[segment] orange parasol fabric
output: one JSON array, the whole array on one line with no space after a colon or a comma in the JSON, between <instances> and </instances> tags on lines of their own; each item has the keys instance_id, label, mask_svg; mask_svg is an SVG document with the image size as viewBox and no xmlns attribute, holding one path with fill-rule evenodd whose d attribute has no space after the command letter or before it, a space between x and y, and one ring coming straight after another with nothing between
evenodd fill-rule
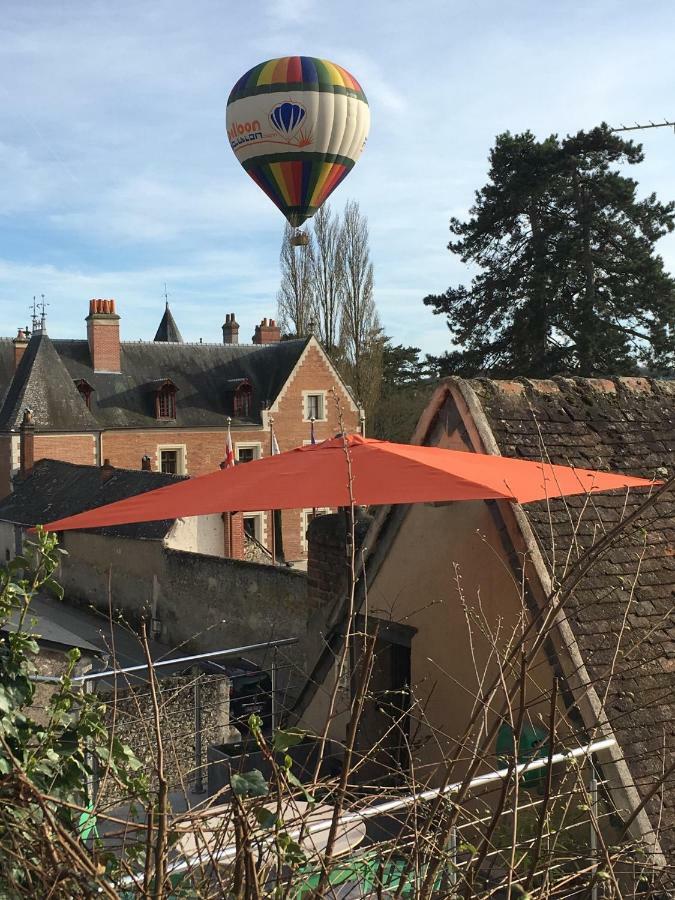
<instances>
[{"instance_id":1,"label":"orange parasol fabric","mask_svg":"<svg viewBox=\"0 0 675 900\"><path fill-rule=\"evenodd\" d=\"M350 506L350 479L354 504L366 506L438 501L502 499L524 503L549 498L632 487L649 487L657 482L634 477L490 455L423 446L399 444L349 435L204 475L46 524L50 531L64 531L217 513L281 509Z\"/></svg>"}]
</instances>

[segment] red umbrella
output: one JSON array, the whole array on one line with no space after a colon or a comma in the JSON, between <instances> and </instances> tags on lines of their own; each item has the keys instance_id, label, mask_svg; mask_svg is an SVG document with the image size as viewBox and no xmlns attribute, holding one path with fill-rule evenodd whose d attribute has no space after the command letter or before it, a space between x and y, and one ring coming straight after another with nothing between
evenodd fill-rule
<instances>
[{"instance_id":1,"label":"red umbrella","mask_svg":"<svg viewBox=\"0 0 675 900\"><path fill-rule=\"evenodd\" d=\"M352 502L365 506L437 501L502 499L524 503L542 499L623 488L652 486L656 482L634 477L502 457L423 446L399 444L348 435L212 473L132 497L44 525L52 532L227 512L239 512L275 509L349 506Z\"/></svg>"}]
</instances>

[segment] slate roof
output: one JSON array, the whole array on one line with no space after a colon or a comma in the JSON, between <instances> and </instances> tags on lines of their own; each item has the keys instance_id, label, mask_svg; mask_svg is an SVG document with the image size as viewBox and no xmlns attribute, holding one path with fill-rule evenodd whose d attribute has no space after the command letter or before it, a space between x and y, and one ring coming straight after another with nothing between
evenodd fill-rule
<instances>
[{"instance_id":1,"label":"slate roof","mask_svg":"<svg viewBox=\"0 0 675 900\"><path fill-rule=\"evenodd\" d=\"M15 430L19 427L25 407L32 408L36 429L51 427L90 431L98 427L96 421L88 409L67 370L46 333L36 332L32 336L17 368L0 413L0 430Z\"/></svg>"},{"instance_id":2,"label":"slate roof","mask_svg":"<svg viewBox=\"0 0 675 900\"><path fill-rule=\"evenodd\" d=\"M675 745L675 491L668 492L652 510L597 563L577 587L567 609L568 619L600 698L607 692L605 708L639 792L644 795L673 760ZM479 379L468 382L480 401L502 454L540 460L545 452L552 462L625 472L664 479L675 473L675 383L644 378L586 379L557 379L544 381L499 382ZM550 570L560 576L570 549L573 557L645 498L642 490L625 497L624 493L596 495L583 511L585 499L580 497L524 506ZM675 850L675 774L646 806L654 828L660 823L660 843L666 852ZM615 675L608 677L616 653Z\"/></svg>"},{"instance_id":3,"label":"slate roof","mask_svg":"<svg viewBox=\"0 0 675 900\"><path fill-rule=\"evenodd\" d=\"M40 459L28 475L16 477L12 492L0 502L0 520L31 526L51 521L172 484L187 477L140 470L131 470L81 465L49 459ZM94 533L136 539L163 540L175 519L125 525L96 529Z\"/></svg>"},{"instance_id":4,"label":"slate roof","mask_svg":"<svg viewBox=\"0 0 675 900\"><path fill-rule=\"evenodd\" d=\"M309 339L299 339L264 345L243 345L152 342L121 342L121 374L93 372L87 340L49 339L46 334L33 334L13 380L13 346L10 340L0 340L0 380L0 392L5 398L0 414L0 431L17 429L25 406L31 406L35 413L36 428L61 431L96 430L101 428L226 427L229 397L235 380L248 379L253 389L251 419L233 419L233 424L260 424L263 405L273 402L295 367ZM176 420L158 421L155 417L152 383L171 378L178 391ZM93 389L89 410L73 384L83 378Z\"/></svg>"},{"instance_id":5,"label":"slate roof","mask_svg":"<svg viewBox=\"0 0 675 900\"><path fill-rule=\"evenodd\" d=\"M154 338L154 342L177 342L182 343L183 339L167 302L163 316Z\"/></svg>"}]
</instances>

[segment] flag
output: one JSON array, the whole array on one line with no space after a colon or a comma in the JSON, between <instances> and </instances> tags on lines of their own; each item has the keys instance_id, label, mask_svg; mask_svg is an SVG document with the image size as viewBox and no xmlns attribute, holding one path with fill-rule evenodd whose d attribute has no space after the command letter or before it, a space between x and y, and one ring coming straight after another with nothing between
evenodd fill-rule
<instances>
[{"instance_id":1,"label":"flag","mask_svg":"<svg viewBox=\"0 0 675 900\"><path fill-rule=\"evenodd\" d=\"M234 467L235 461L233 449L230 428L229 422L228 424L226 444L226 455L224 463L224 468Z\"/></svg>"},{"instance_id":2,"label":"flag","mask_svg":"<svg viewBox=\"0 0 675 900\"><path fill-rule=\"evenodd\" d=\"M316 442L314 431L314 421L313 417L310 421L310 444L315 446Z\"/></svg>"},{"instance_id":3,"label":"flag","mask_svg":"<svg viewBox=\"0 0 675 900\"><path fill-rule=\"evenodd\" d=\"M271 455L279 455L281 451L280 450L274 431L272 429L272 436Z\"/></svg>"}]
</instances>

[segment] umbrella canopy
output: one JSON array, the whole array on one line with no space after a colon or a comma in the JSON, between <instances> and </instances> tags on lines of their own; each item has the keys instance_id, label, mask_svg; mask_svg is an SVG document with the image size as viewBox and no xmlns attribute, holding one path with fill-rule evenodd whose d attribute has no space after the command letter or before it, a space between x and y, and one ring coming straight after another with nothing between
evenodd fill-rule
<instances>
[{"instance_id":1,"label":"umbrella canopy","mask_svg":"<svg viewBox=\"0 0 675 900\"><path fill-rule=\"evenodd\" d=\"M274 509L350 506L351 502L366 506L422 502L503 499L522 503L556 497L631 487L646 487L655 483L641 478L435 447L399 444L347 435L208 474L46 524L52 532L227 512L241 512Z\"/></svg>"}]
</instances>

